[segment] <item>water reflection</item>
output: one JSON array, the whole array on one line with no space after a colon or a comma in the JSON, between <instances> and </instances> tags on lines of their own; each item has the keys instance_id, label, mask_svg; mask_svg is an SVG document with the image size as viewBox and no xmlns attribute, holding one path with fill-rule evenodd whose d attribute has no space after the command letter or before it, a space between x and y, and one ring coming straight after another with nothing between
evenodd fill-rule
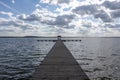
<instances>
[{"instance_id":1,"label":"water reflection","mask_svg":"<svg viewBox=\"0 0 120 80\"><path fill-rule=\"evenodd\" d=\"M24 79L24 80L31 76L35 69L35 67L39 65L40 63L44 58L48 52L52 47L55 44L52 42L37 42L37 39L33 38L35 39L25 38L0 38L0 80L13 80Z\"/></svg>"},{"instance_id":2,"label":"water reflection","mask_svg":"<svg viewBox=\"0 0 120 80\"><path fill-rule=\"evenodd\" d=\"M69 49L80 65L84 70L88 76L89 76L91 80L119 80L120 78L120 63L119 65L120 61L120 39L118 38L81 38L82 41L80 42L65 42L65 43Z\"/></svg>"}]
</instances>

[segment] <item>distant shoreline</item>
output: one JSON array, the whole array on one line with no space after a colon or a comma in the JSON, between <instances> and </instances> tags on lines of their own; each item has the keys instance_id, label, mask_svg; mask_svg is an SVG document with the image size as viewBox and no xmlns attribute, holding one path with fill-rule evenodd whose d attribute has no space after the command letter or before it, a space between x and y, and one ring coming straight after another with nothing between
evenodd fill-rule
<instances>
[{"instance_id":1,"label":"distant shoreline","mask_svg":"<svg viewBox=\"0 0 120 80\"><path fill-rule=\"evenodd\" d=\"M49 37L45 36L0 36L0 38L57 38L55 37L51 37L47 36ZM64 38L120 38L120 37L61 37Z\"/></svg>"}]
</instances>

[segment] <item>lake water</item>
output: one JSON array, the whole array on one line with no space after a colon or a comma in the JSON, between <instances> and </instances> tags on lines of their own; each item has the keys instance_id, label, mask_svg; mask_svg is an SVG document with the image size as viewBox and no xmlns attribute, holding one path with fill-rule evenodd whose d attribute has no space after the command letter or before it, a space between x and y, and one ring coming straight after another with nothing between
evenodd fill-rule
<instances>
[{"instance_id":1,"label":"lake water","mask_svg":"<svg viewBox=\"0 0 120 80\"><path fill-rule=\"evenodd\" d=\"M64 42L65 44L71 52L80 65L89 77L92 80L107 80L108 77L108 80L120 80L120 38L79 38L83 41L79 42ZM35 69L41 62L50 50L55 43L53 42L41 42L36 40L40 40L42 38L0 38L0 80L26 80L32 76L32 74L35 70ZM49 37L48 39L50 39Z\"/></svg>"},{"instance_id":2,"label":"lake water","mask_svg":"<svg viewBox=\"0 0 120 80\"><path fill-rule=\"evenodd\" d=\"M80 42L67 42L65 43L67 47L68 47L71 52L82 68L86 73L91 80L120 80L120 38L81 38L82 41Z\"/></svg>"},{"instance_id":3,"label":"lake water","mask_svg":"<svg viewBox=\"0 0 120 80\"><path fill-rule=\"evenodd\" d=\"M40 42L36 41L40 39L35 38L31 39L33 38L0 38L0 80L16 80L21 79L25 80L29 77L31 76L34 71L36 66L38 66L52 47L54 44L54 42Z\"/></svg>"}]
</instances>

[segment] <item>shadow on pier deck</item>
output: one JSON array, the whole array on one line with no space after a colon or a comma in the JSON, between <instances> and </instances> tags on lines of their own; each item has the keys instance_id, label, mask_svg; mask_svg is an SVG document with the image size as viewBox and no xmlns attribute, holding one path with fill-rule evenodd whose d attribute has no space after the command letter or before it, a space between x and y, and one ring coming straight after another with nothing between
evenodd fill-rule
<instances>
[{"instance_id":1,"label":"shadow on pier deck","mask_svg":"<svg viewBox=\"0 0 120 80\"><path fill-rule=\"evenodd\" d=\"M89 80L89 78L87 76L76 61L70 52L66 47L61 40L58 40L55 44L51 50L40 65L36 70L34 74L33 75L33 80Z\"/></svg>"}]
</instances>

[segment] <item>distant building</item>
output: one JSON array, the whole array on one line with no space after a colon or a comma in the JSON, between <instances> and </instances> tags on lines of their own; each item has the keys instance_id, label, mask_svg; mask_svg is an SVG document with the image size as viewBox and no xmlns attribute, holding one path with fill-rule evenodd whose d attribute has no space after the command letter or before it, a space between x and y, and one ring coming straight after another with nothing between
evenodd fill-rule
<instances>
[{"instance_id":1,"label":"distant building","mask_svg":"<svg viewBox=\"0 0 120 80\"><path fill-rule=\"evenodd\" d=\"M60 40L61 40L61 36L57 36L57 39Z\"/></svg>"}]
</instances>

